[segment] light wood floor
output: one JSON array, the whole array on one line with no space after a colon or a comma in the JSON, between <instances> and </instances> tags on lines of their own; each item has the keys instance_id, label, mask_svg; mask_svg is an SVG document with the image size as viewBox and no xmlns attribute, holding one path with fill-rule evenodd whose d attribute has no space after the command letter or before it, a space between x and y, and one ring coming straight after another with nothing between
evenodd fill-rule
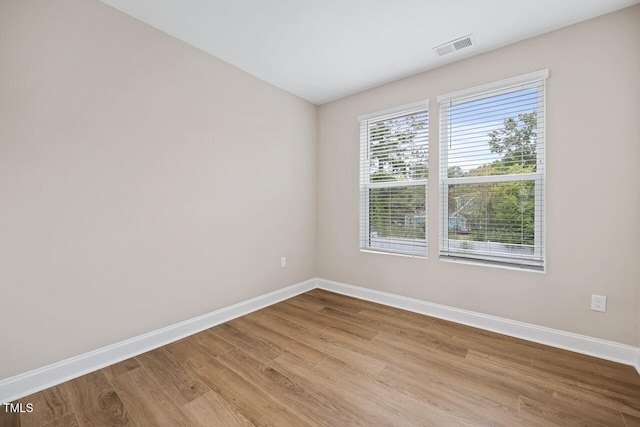
<instances>
[{"instance_id":1,"label":"light wood floor","mask_svg":"<svg viewBox=\"0 0 640 427\"><path fill-rule=\"evenodd\" d=\"M640 426L640 377L633 368L319 290L313 291L213 328L180 341L25 398L20 402L33 404L35 412L18 416L0 415L0 425L51 426L135 425L234 426L266 425L283 426L325 425L329 426L500 425L587 425Z\"/></svg>"}]
</instances>

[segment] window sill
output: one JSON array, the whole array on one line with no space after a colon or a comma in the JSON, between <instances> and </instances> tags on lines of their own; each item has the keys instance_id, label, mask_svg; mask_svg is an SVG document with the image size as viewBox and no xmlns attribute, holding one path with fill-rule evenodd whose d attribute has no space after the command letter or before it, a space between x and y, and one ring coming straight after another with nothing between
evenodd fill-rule
<instances>
[{"instance_id":1,"label":"window sill","mask_svg":"<svg viewBox=\"0 0 640 427\"><path fill-rule=\"evenodd\" d=\"M384 251L378 251L370 249L360 249L361 254L362 253L366 253L384 255L388 255L407 258L428 259L426 255L415 255L403 253L390 252Z\"/></svg>"},{"instance_id":2,"label":"window sill","mask_svg":"<svg viewBox=\"0 0 640 427\"><path fill-rule=\"evenodd\" d=\"M481 266L528 272L544 274L546 273L546 267L544 266L520 265L503 262L470 258L449 256L445 255L440 255L438 260L449 263L462 264Z\"/></svg>"}]
</instances>

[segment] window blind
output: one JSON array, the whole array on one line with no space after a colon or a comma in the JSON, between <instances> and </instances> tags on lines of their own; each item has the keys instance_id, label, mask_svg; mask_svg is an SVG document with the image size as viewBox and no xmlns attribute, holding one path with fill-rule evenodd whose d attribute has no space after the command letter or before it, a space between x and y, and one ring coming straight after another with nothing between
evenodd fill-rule
<instances>
[{"instance_id":1,"label":"window blind","mask_svg":"<svg viewBox=\"0 0 640 427\"><path fill-rule=\"evenodd\" d=\"M365 250L421 256L426 256L426 222L428 163L428 100L396 111L375 114L360 119L360 249Z\"/></svg>"},{"instance_id":2,"label":"window blind","mask_svg":"<svg viewBox=\"0 0 640 427\"><path fill-rule=\"evenodd\" d=\"M479 261L542 270L544 266L545 114L545 71L485 87L439 98L440 112L440 238L439 244L441 257Z\"/></svg>"}]
</instances>

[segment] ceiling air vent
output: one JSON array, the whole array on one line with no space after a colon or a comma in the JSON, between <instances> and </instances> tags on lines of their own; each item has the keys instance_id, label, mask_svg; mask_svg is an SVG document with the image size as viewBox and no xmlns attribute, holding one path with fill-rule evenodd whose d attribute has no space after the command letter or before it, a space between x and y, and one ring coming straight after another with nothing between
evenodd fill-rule
<instances>
[{"instance_id":1,"label":"ceiling air vent","mask_svg":"<svg viewBox=\"0 0 640 427\"><path fill-rule=\"evenodd\" d=\"M433 48L439 56L442 56L471 46L474 44L473 35L469 35L453 40Z\"/></svg>"}]
</instances>

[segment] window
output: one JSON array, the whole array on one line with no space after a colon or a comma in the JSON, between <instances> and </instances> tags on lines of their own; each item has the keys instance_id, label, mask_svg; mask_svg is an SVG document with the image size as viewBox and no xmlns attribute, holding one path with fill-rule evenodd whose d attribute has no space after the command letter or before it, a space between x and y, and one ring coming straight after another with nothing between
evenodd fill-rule
<instances>
[{"instance_id":1,"label":"window","mask_svg":"<svg viewBox=\"0 0 640 427\"><path fill-rule=\"evenodd\" d=\"M428 163L428 100L394 109L359 117L360 129L360 244L361 250L422 256L426 256L426 222Z\"/></svg>"},{"instance_id":2,"label":"window","mask_svg":"<svg viewBox=\"0 0 640 427\"><path fill-rule=\"evenodd\" d=\"M539 270L544 268L545 113L545 85L548 69L493 84L438 97L440 108L440 259L460 259Z\"/></svg>"}]
</instances>

